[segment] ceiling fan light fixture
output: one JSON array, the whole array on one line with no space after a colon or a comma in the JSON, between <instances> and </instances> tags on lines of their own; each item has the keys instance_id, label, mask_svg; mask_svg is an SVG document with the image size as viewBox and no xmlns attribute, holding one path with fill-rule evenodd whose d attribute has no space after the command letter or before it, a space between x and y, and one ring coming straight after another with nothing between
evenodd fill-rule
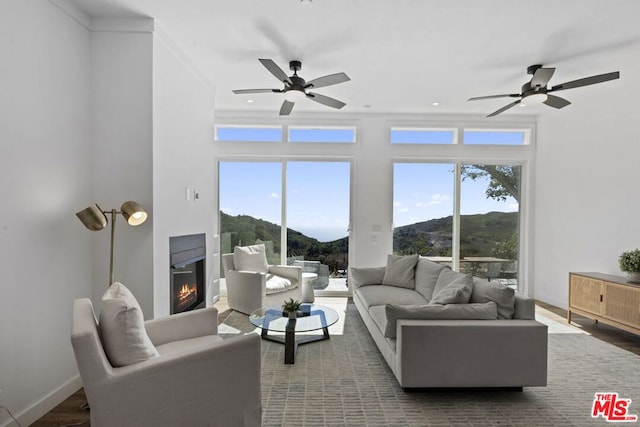
<instances>
[{"instance_id":1,"label":"ceiling fan light fixture","mask_svg":"<svg viewBox=\"0 0 640 427\"><path fill-rule=\"evenodd\" d=\"M306 94L302 91L297 89L290 89L285 92L285 99L290 102L297 102L305 98L306 98Z\"/></svg>"},{"instance_id":2,"label":"ceiling fan light fixture","mask_svg":"<svg viewBox=\"0 0 640 427\"><path fill-rule=\"evenodd\" d=\"M526 105L535 105L540 104L546 101L548 97L546 93L536 93L525 97L522 101L526 103Z\"/></svg>"}]
</instances>

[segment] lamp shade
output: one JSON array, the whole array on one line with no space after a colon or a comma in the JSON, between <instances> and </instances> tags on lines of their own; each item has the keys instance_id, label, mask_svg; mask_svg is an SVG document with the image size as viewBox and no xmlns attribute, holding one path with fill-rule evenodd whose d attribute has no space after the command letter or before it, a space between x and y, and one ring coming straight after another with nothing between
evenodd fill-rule
<instances>
[{"instance_id":1,"label":"lamp shade","mask_svg":"<svg viewBox=\"0 0 640 427\"><path fill-rule=\"evenodd\" d=\"M145 222L147 218L147 214L141 206L137 202L133 201L128 201L123 203L120 210L123 216L127 221L129 225L134 226L140 225Z\"/></svg>"},{"instance_id":2,"label":"lamp shade","mask_svg":"<svg viewBox=\"0 0 640 427\"><path fill-rule=\"evenodd\" d=\"M93 205L82 210L76 213L76 215L85 226L87 228L94 231L98 231L104 229L108 223L106 215L103 212L98 205Z\"/></svg>"}]
</instances>

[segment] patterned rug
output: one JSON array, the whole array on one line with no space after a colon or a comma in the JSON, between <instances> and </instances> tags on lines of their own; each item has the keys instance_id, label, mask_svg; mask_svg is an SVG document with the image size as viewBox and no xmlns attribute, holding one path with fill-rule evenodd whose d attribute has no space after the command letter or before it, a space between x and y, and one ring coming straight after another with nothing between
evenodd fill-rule
<instances>
[{"instance_id":1,"label":"patterned rug","mask_svg":"<svg viewBox=\"0 0 640 427\"><path fill-rule=\"evenodd\" d=\"M264 426L566 426L608 425L603 417L592 419L591 413L595 392L617 392L620 398L632 399L628 413L640 415L640 356L596 339L576 328L539 316L539 320L550 325L548 357L548 386L524 388L523 392L474 390L403 392L367 331L354 305L341 298L321 301L322 305L330 306L340 312L341 320L330 328L331 339L299 346L294 365L284 365L284 345L262 339L262 397ZM230 310L221 316L220 334L224 337L259 331L249 323L247 316Z\"/></svg>"}]
</instances>

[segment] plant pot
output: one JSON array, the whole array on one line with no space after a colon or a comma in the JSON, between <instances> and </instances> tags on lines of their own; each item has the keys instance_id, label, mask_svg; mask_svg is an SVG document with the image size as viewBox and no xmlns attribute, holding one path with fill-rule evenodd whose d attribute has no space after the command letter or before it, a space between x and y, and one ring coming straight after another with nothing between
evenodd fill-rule
<instances>
[{"instance_id":1,"label":"plant pot","mask_svg":"<svg viewBox=\"0 0 640 427\"><path fill-rule=\"evenodd\" d=\"M640 283L640 272L628 272L627 275L627 282L634 283Z\"/></svg>"}]
</instances>

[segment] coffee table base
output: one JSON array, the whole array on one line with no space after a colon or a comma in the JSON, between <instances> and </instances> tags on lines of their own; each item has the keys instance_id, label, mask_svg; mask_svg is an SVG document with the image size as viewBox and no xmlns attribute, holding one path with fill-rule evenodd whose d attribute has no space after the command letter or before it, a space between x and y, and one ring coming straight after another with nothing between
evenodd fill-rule
<instances>
[{"instance_id":1,"label":"coffee table base","mask_svg":"<svg viewBox=\"0 0 640 427\"><path fill-rule=\"evenodd\" d=\"M262 339L269 340L275 342L281 343L285 345L285 351L284 364L295 364L295 354L298 346L312 342L330 339L328 327L322 327L323 335L313 335L295 338L295 331L296 319L293 318L288 320L284 337L280 336L268 335L268 329L262 329L261 335Z\"/></svg>"}]
</instances>

